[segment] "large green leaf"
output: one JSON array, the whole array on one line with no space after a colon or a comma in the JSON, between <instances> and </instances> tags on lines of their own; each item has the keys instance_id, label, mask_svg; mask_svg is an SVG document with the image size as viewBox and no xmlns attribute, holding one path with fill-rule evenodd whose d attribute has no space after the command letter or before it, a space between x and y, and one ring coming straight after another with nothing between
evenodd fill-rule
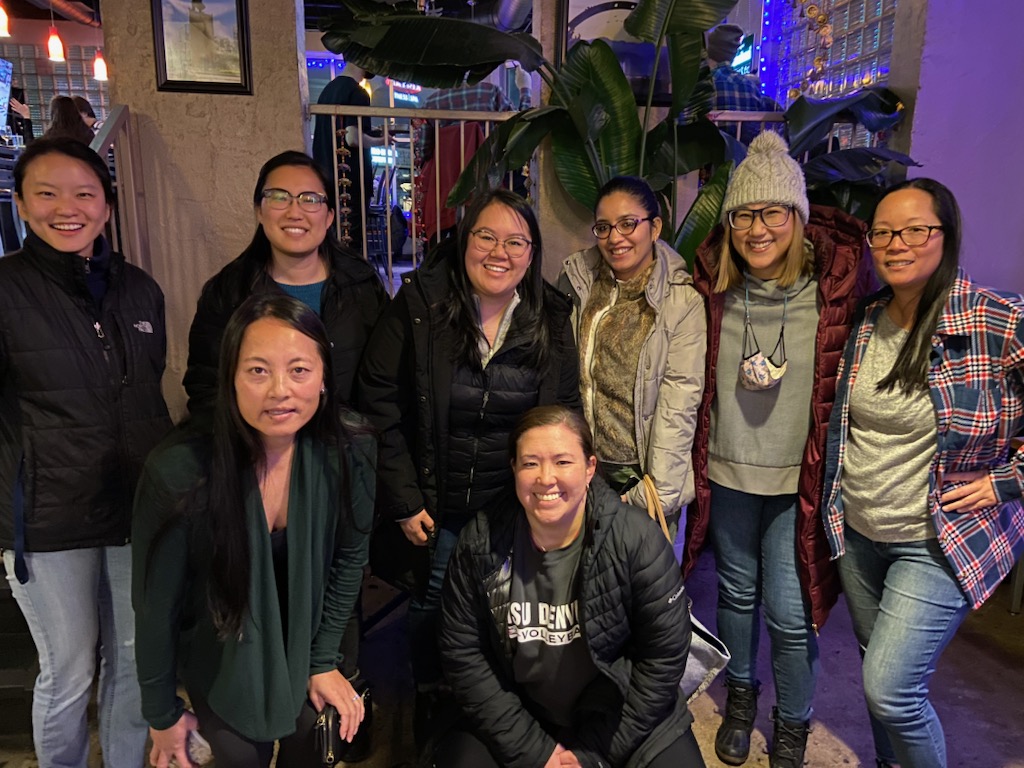
<instances>
[{"instance_id":1,"label":"large green leaf","mask_svg":"<svg viewBox=\"0 0 1024 768\"><path fill-rule=\"evenodd\" d=\"M868 182L873 181L894 162L904 166L920 166L910 156L889 149L888 148L856 148L837 151L815 157L802 165L809 190L840 182Z\"/></svg>"},{"instance_id":2,"label":"large green leaf","mask_svg":"<svg viewBox=\"0 0 1024 768\"><path fill-rule=\"evenodd\" d=\"M738 0L639 0L638 4L625 20L624 27L633 36L643 40L658 43L662 34L672 34L690 32L703 32L719 24L737 4Z\"/></svg>"},{"instance_id":3,"label":"large green leaf","mask_svg":"<svg viewBox=\"0 0 1024 768\"><path fill-rule=\"evenodd\" d=\"M901 120L903 115L903 105L896 94L884 87L870 87L843 97L821 100L801 96L785 112L790 140L790 153L797 158L812 149L827 136L836 120L843 117L849 117L863 125L870 131L875 132L890 128Z\"/></svg>"},{"instance_id":4,"label":"large green leaf","mask_svg":"<svg viewBox=\"0 0 1024 768\"><path fill-rule=\"evenodd\" d=\"M726 142L722 133L715 124L708 120L703 120L687 125L678 125L670 118L663 121L650 132L647 139L648 157L646 165L649 176L660 174L671 179L709 165L720 165L725 159Z\"/></svg>"},{"instance_id":5,"label":"large green leaf","mask_svg":"<svg viewBox=\"0 0 1024 768\"><path fill-rule=\"evenodd\" d=\"M498 186L509 171L517 169L529 161L539 144L559 125L571 125L570 117L563 107L545 106L523 111L493 127L490 134L471 159L449 195L447 205L452 206L460 204L482 189L489 189Z\"/></svg>"},{"instance_id":6,"label":"large green leaf","mask_svg":"<svg viewBox=\"0 0 1024 768\"><path fill-rule=\"evenodd\" d=\"M596 141L597 153L603 169L595 169L598 176L632 175L637 173L639 165L637 149L641 138L641 127L637 113L635 99L615 54L605 41L599 39L592 42L582 41L575 44L568 54L559 74L559 87L552 95L552 103L563 105L572 110L576 118L593 116L602 122ZM556 164L560 150L570 151L562 139L572 140L565 136L556 139ZM576 142L594 133L588 129L586 133L579 129ZM598 112L591 107L599 103L603 110Z\"/></svg>"},{"instance_id":7,"label":"large green leaf","mask_svg":"<svg viewBox=\"0 0 1024 768\"><path fill-rule=\"evenodd\" d=\"M694 31L675 33L668 37L667 44L672 82L672 102L670 115L678 117L688 105L701 74L701 64L704 58L703 33Z\"/></svg>"},{"instance_id":8,"label":"large green leaf","mask_svg":"<svg viewBox=\"0 0 1024 768\"><path fill-rule=\"evenodd\" d=\"M556 174L564 190L575 200L589 210L593 210L596 204L597 192L610 177L602 168L596 167L593 157L588 154L586 145L580 141L579 137L570 121L563 125L556 126L551 135L552 158L554 162Z\"/></svg>"},{"instance_id":9,"label":"large green leaf","mask_svg":"<svg viewBox=\"0 0 1024 768\"><path fill-rule=\"evenodd\" d=\"M518 60L526 70L534 71L545 64L539 42L525 33L508 34L489 27L464 20L416 15L396 15L375 23L348 25L329 23L322 40L327 49L377 73L431 87L456 87L464 81L478 82L507 60Z\"/></svg>"},{"instance_id":10,"label":"large green leaf","mask_svg":"<svg viewBox=\"0 0 1024 768\"><path fill-rule=\"evenodd\" d=\"M395 2L381 2L377 0L341 0L337 3L338 11L330 17L321 19L319 27L322 32L337 27L351 27L354 22L367 23L377 23L388 18L403 15L415 15L419 13L416 2L412 0L399 0Z\"/></svg>"},{"instance_id":11,"label":"large green leaf","mask_svg":"<svg viewBox=\"0 0 1024 768\"><path fill-rule=\"evenodd\" d=\"M730 175L733 167L733 163L725 163L718 167L710 180L703 186L685 218L673 243L674 248L686 261L688 268L692 271L697 247L705 240L720 219L721 209Z\"/></svg>"}]
</instances>

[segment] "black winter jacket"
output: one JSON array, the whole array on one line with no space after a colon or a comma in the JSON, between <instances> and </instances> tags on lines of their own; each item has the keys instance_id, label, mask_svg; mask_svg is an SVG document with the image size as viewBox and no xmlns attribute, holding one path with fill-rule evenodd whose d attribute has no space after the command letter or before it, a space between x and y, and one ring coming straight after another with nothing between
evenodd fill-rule
<instances>
[{"instance_id":1,"label":"black winter jacket","mask_svg":"<svg viewBox=\"0 0 1024 768\"><path fill-rule=\"evenodd\" d=\"M674 555L659 527L638 509L622 503L601 479L595 476L588 495L580 578L579 611L583 634L600 674L578 697L574 724L557 738L588 768L641 768L687 731L692 721L680 686L692 638L688 602ZM464 529L448 568L443 594L440 646L443 667L455 696L475 732L484 740L503 766L510 768L537 768L544 765L557 743L529 712L517 690L512 671L515 643L509 636L507 623L516 526L528 524L517 500L478 516Z\"/></svg>"},{"instance_id":2,"label":"black winter jacket","mask_svg":"<svg viewBox=\"0 0 1024 768\"><path fill-rule=\"evenodd\" d=\"M206 424L211 420L216 398L220 346L224 331L232 313L250 295L261 293L283 293L267 272L265 261L245 252L228 264L205 284L197 304L197 310L190 329L188 364L183 383L189 398L188 408L193 419ZM338 403L352 404L354 382L359 361L371 332L389 298L374 268L356 256L336 250L329 264L329 274L321 294L321 315L331 343L333 376Z\"/></svg>"},{"instance_id":3,"label":"black winter jacket","mask_svg":"<svg viewBox=\"0 0 1024 768\"><path fill-rule=\"evenodd\" d=\"M356 407L379 430L378 487L378 510L384 519L399 520L413 516L425 508L434 519L443 509L447 486L453 382L457 379L453 350L454 342L442 315L448 295L449 278L444 263L405 275L403 285L372 334L357 381ZM500 392L492 391L479 425L482 441L467 453L464 442L457 458L490 467L508 464L506 437L521 411L533 405L562 404L579 411L578 358L570 324L570 303L553 288L545 283L544 301L551 343L548 361L541 374L523 369L524 350L529 341L519 329L515 313L503 346L490 361L483 379L500 383ZM537 383L536 397L524 390L535 379ZM458 467L463 474L472 471L472 465ZM481 460L481 451L490 454Z\"/></svg>"},{"instance_id":4,"label":"black winter jacket","mask_svg":"<svg viewBox=\"0 0 1024 768\"><path fill-rule=\"evenodd\" d=\"M116 253L110 254L108 291L98 308L86 284L86 260L79 255L59 252L30 232L23 249L0 259L0 548L15 548L14 496L21 469L25 530L24 551L51 551L125 544L129 538L134 489L146 456L172 424L160 389L166 350L163 294L154 279ZM96 247L107 248L106 241L99 240Z\"/></svg>"}]
</instances>

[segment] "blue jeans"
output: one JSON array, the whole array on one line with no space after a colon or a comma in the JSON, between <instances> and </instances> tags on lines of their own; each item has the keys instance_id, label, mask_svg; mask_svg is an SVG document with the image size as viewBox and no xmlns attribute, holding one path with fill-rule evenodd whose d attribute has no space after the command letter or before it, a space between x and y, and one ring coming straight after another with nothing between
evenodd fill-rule
<instances>
[{"instance_id":1,"label":"blue jeans","mask_svg":"<svg viewBox=\"0 0 1024 768\"><path fill-rule=\"evenodd\" d=\"M750 686L755 685L760 626L759 609L762 605L771 645L771 657L779 717L790 724L808 722L819 666L819 653L808 606L802 591L798 575L796 531L797 495L761 496L727 488L712 482L709 533L715 555L718 580L717 628L719 636L730 650L731 659L726 667L727 679Z\"/></svg>"},{"instance_id":2,"label":"blue jeans","mask_svg":"<svg viewBox=\"0 0 1024 768\"><path fill-rule=\"evenodd\" d=\"M946 761L944 734L936 713L927 697L929 683L939 657L968 613L970 607L936 539L889 544L872 541L846 526L845 533L846 554L839 559L839 570L855 633L863 655L863 682L878 758L908 768L944 768Z\"/></svg>"},{"instance_id":3,"label":"blue jeans","mask_svg":"<svg viewBox=\"0 0 1024 768\"><path fill-rule=\"evenodd\" d=\"M139 768L143 763L148 727L141 713L141 696L136 674L134 638L134 615L131 604L131 549L129 545L48 552L26 553L29 581L22 586L14 576L14 551L5 550L3 556L10 586L29 627L39 655L40 672L35 684L33 703L33 739L40 768L86 768L89 748L89 735L86 714L95 672L98 644L101 660L98 699L99 733L104 765L110 768Z\"/></svg>"},{"instance_id":4,"label":"blue jeans","mask_svg":"<svg viewBox=\"0 0 1024 768\"><path fill-rule=\"evenodd\" d=\"M407 617L410 646L410 654L414 680L418 690L427 691L436 688L443 680L438 643L439 622L442 590L448 563L458 539L459 531L443 526L438 527L438 534L433 546L428 585L422 600L415 598L410 602Z\"/></svg>"}]
</instances>

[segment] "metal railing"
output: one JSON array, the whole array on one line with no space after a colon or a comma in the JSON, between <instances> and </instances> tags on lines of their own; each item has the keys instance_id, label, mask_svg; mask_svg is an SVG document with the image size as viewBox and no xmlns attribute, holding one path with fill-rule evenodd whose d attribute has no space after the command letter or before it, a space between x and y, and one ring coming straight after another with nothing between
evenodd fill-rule
<instances>
[{"instance_id":1,"label":"metal railing","mask_svg":"<svg viewBox=\"0 0 1024 768\"><path fill-rule=\"evenodd\" d=\"M332 153L336 159L345 118L366 119L382 141L385 159L367 168L363 150L367 148L362 130L357 132L357 141L347 162L358 169L360 179L369 171L381 180L370 201L358 195L361 207L359 216L363 224L358 240L350 244L372 262L387 280L391 291L395 291L395 243L403 240L391 215L392 207L402 200L408 234L413 244L410 267L415 268L421 260L426 242L425 233L441 232L446 191L441 188L442 164L437 161L427 169L415 149L416 139L425 132L434 134L424 146L434 158L441 156L441 128L458 125L457 156L445 155L445 162L464 169L471 159L472 152L467 153L467 134L479 125L486 137L495 126L516 113L316 105L310 107L310 132L317 116L328 116L332 121ZM720 111L710 113L709 118L738 140L765 129L779 130L786 121L782 112L751 112ZM829 135L826 152L854 146L876 146L879 138L854 123L837 121ZM699 187L695 172L677 180L682 194L677 206L684 213ZM433 221L422 220L423 190L431 186L436 196L432 201ZM342 215L335 218L336 233L342 236ZM336 190L341 179L336 161L333 180Z\"/></svg>"},{"instance_id":2,"label":"metal railing","mask_svg":"<svg viewBox=\"0 0 1024 768\"><path fill-rule=\"evenodd\" d=\"M112 158L111 168L116 198L108 231L111 248L122 253L128 261L141 267L152 274L152 265L149 261L149 242L145 216L145 199L142 175L140 146L130 118L130 109L125 105L115 105L111 109L100 130L89 146L102 157Z\"/></svg>"},{"instance_id":3,"label":"metal railing","mask_svg":"<svg viewBox=\"0 0 1024 768\"><path fill-rule=\"evenodd\" d=\"M357 241L350 244L386 275L390 291L395 291L395 243L403 240L402 233L397 232L391 213L396 204L402 210L412 247L411 265L414 269L422 258L427 239L425 233L438 233L443 230L444 197L448 194L441 189L444 172L441 162L435 161L428 171L432 176L428 179L424 172L424 157L417 157L416 145L418 138L430 157L441 158L441 129L457 125L459 155L443 154L446 163L455 162L460 173L472 159L472 152L466 149L467 138L479 129L486 139L494 126L515 114L510 112L433 110L421 109L357 107L333 105L310 105L310 135L318 115L331 118L332 157L337 158L345 118L367 119L382 142L377 153L384 161L367 168L364 150L368 149L362 130L356 131L357 139L346 162L364 179L369 171L379 183L372 188L372 200L366 200L360 189L353 199L359 201L358 217L363 223ZM424 221L422 216L423 188L432 185L434 192L432 221ZM343 181L339 163L335 161L333 179L336 190ZM335 217L336 235L342 237L342 214ZM420 137L431 133L433 137L424 142ZM339 215L343 207L339 202Z\"/></svg>"}]
</instances>

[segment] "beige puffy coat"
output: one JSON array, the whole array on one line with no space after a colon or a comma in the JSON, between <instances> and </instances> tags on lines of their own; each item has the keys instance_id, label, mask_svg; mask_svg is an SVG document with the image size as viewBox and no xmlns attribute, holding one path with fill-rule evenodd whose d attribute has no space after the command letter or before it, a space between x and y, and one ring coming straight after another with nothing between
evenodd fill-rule
<instances>
[{"instance_id":1,"label":"beige puffy coat","mask_svg":"<svg viewBox=\"0 0 1024 768\"><path fill-rule=\"evenodd\" d=\"M691 451L698 407L703 393L706 343L706 318L703 299L695 290L682 257L660 239L656 244L656 264L646 289L646 298L656 314L655 322L641 349L634 387L634 427L643 471L653 478L666 515L676 514L695 497L691 460ZM599 249L595 246L573 254L564 261L557 286L573 301L572 324L578 341L580 333L579 322L594 283L601 257ZM628 500L635 506L647 508L642 484L628 491ZM588 366L590 361L582 358L580 366ZM581 358L588 354L580 350Z\"/></svg>"}]
</instances>

